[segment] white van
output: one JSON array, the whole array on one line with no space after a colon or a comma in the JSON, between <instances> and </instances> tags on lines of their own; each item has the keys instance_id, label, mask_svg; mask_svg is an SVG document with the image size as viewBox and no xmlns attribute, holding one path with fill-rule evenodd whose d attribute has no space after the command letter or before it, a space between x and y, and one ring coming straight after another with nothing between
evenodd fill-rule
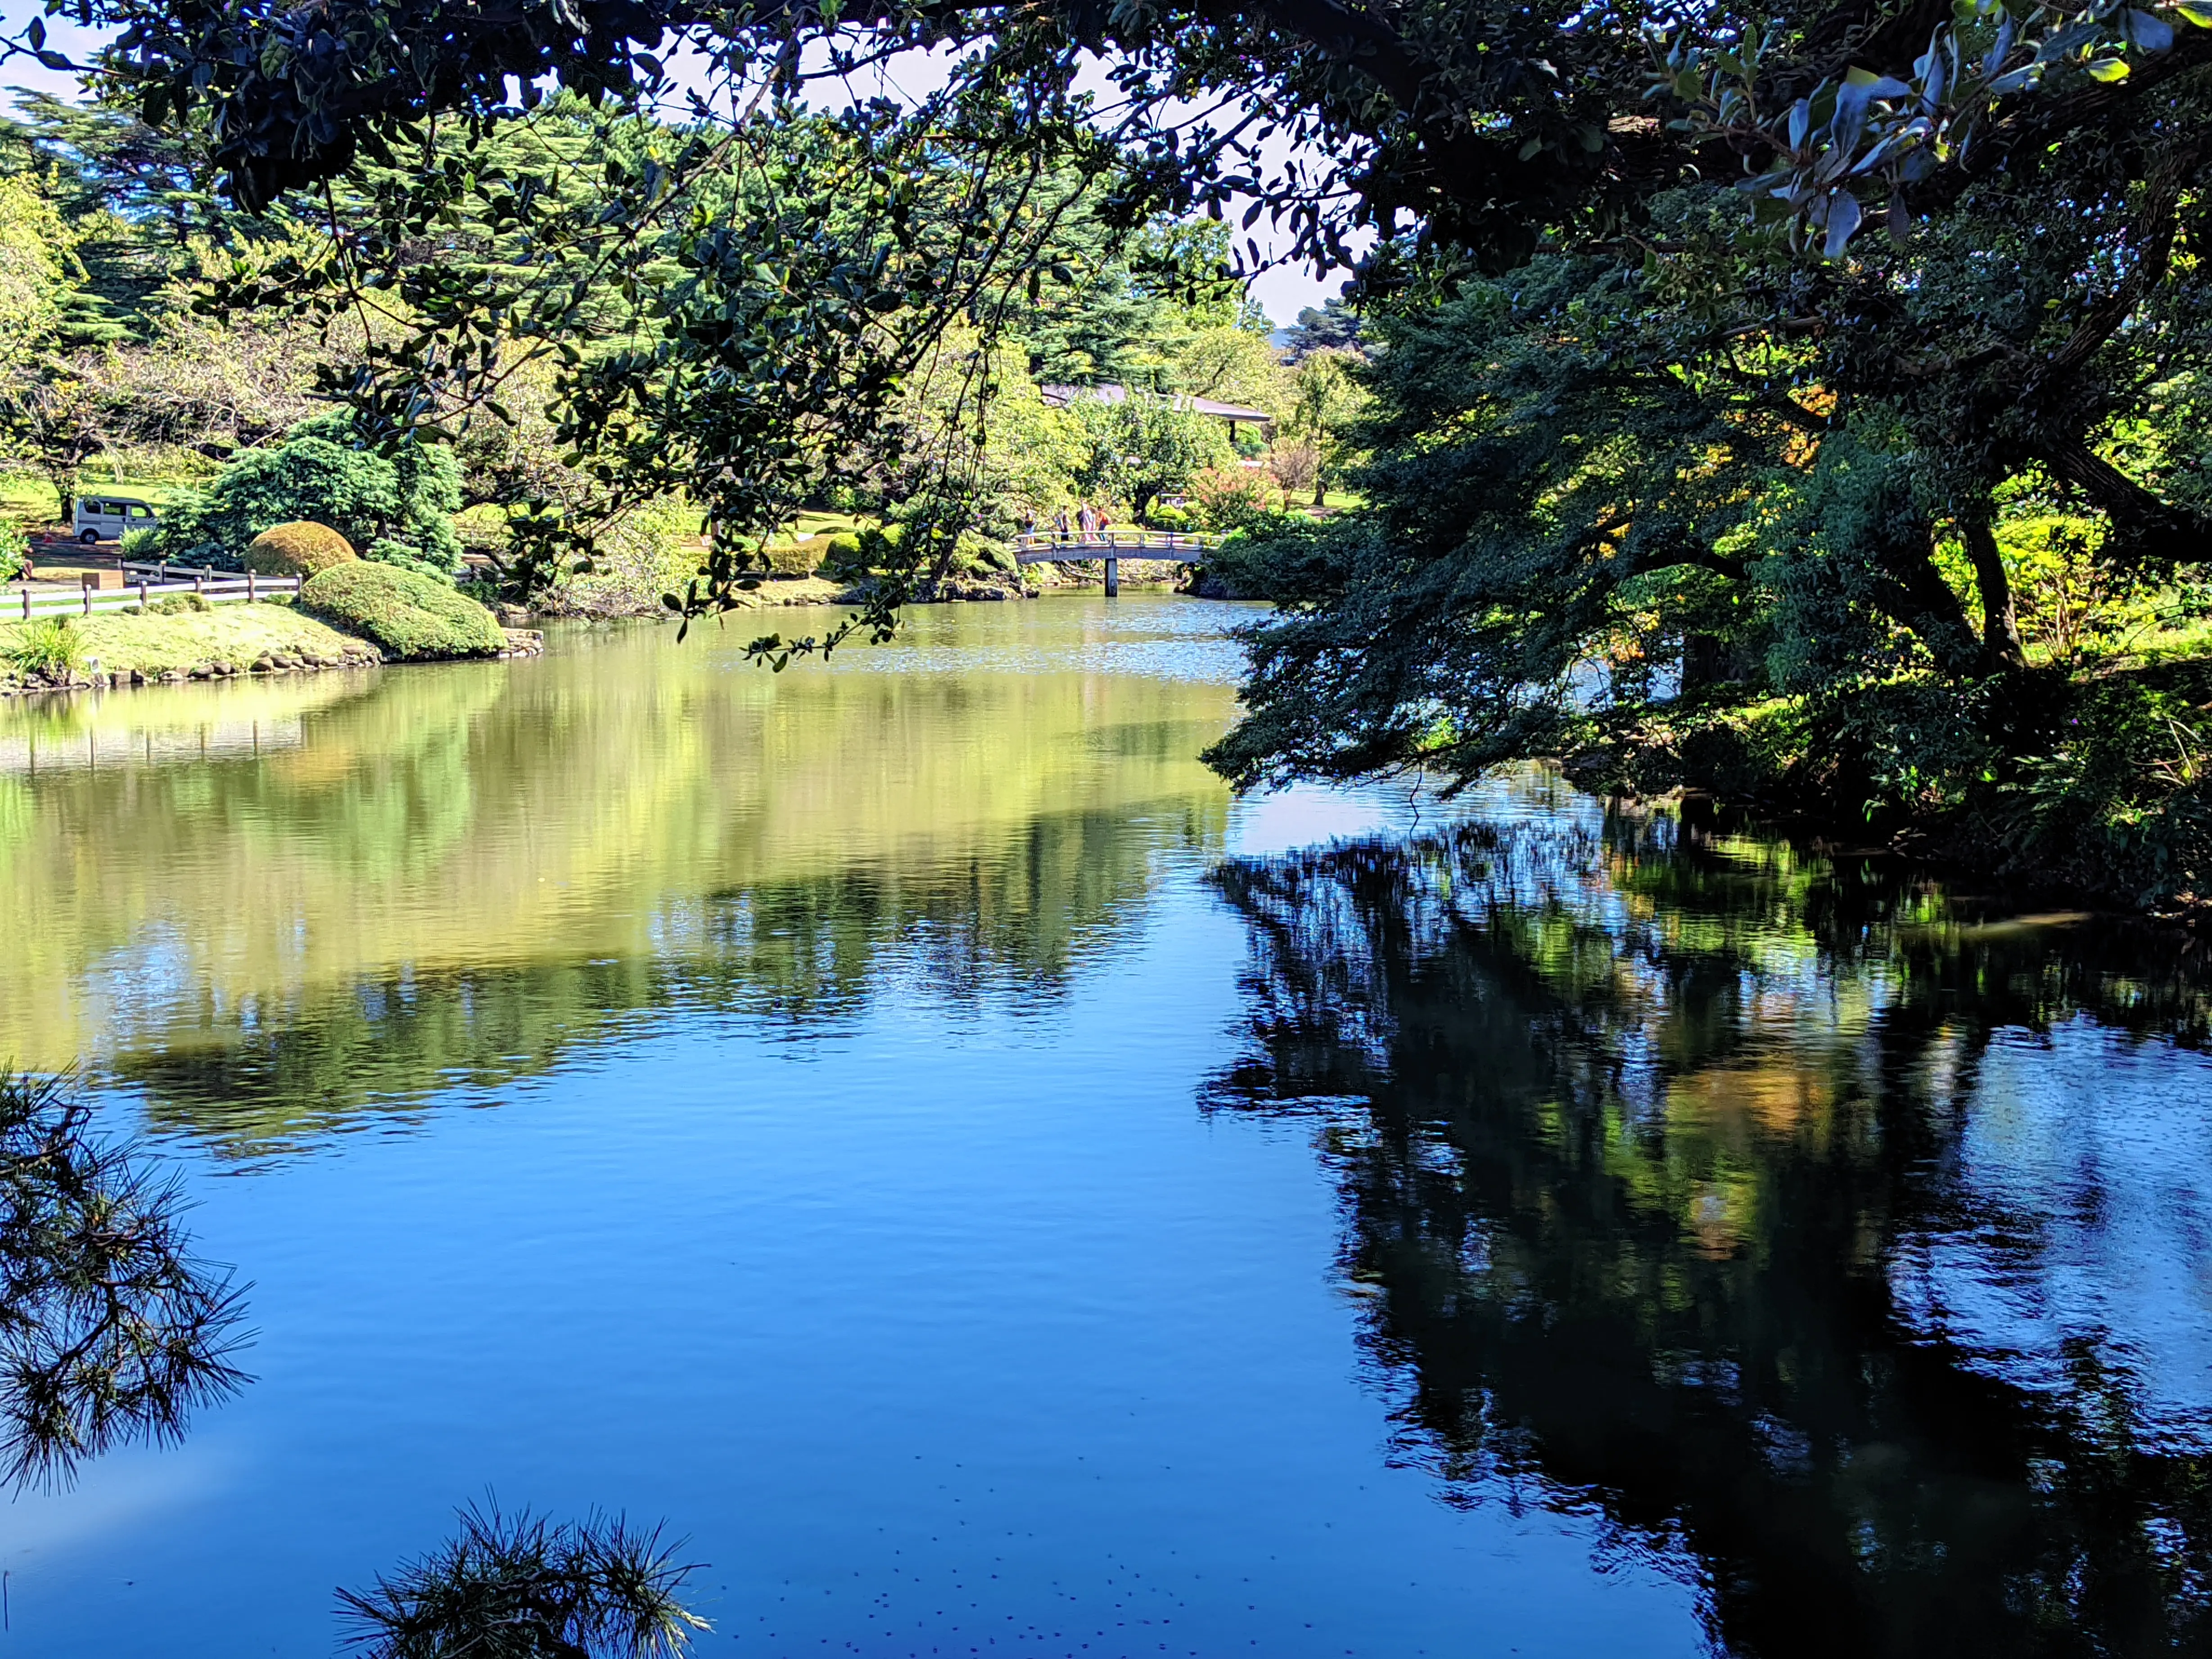
<instances>
[{"instance_id":1,"label":"white van","mask_svg":"<svg viewBox=\"0 0 2212 1659\"><path fill-rule=\"evenodd\" d=\"M76 503L74 529L78 540L89 544L105 539L119 539L127 531L150 528L158 521L155 507L143 501L112 496L81 497Z\"/></svg>"}]
</instances>

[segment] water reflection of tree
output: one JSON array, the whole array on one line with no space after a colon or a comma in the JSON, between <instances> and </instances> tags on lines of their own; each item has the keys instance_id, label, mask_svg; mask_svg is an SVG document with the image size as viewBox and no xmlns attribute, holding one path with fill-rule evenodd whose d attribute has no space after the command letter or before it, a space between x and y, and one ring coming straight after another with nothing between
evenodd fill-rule
<instances>
[{"instance_id":1,"label":"water reflection of tree","mask_svg":"<svg viewBox=\"0 0 2212 1659\"><path fill-rule=\"evenodd\" d=\"M1364 1339L1396 1402L1401 1447L1468 1502L1508 1490L1595 1507L1662 1558L1698 1564L1717 1641L1741 1653L2137 1652L2212 1643L2212 1468L2137 1424L2130 1376L2113 1352L2078 1344L2065 1389L2032 1389L1902 1321L1887 1272L1900 1237L1978 1224L1941 1173L1993 1030L2084 1013L2136 1031L2201 1038L2206 1002L2160 950L2042 927L1978 926L1910 884L1861 872L1663 847L1650 830L1577 839L1471 833L1418 848L1354 847L1278 862L1230 864L1218 878L1254 939L1252 1043L1209 1091L1223 1109L1316 1114L1345 1206L1344 1270L1365 1304Z\"/></svg>"},{"instance_id":2,"label":"water reflection of tree","mask_svg":"<svg viewBox=\"0 0 2212 1659\"><path fill-rule=\"evenodd\" d=\"M200 1039L172 1026L157 1048L125 1050L112 1062L115 1074L146 1091L149 1121L161 1129L199 1135L234 1155L258 1156L296 1146L372 1113L389 1121L457 1087L489 1088L546 1073L584 1048L618 1039L645 1016L702 1012L758 1018L785 1029L815 1029L857 1019L877 996L925 997L956 1013L1000 1000L1023 1012L1048 1012L1063 996L1078 965L1127 924L1152 883L1152 860L1164 838L1200 839L1217 830L1211 820L1175 826L1119 813L1081 812L1040 817L990 842L751 883L669 909L657 953L605 959L562 959L380 976L258 1008L244 1022L211 994L202 1009Z\"/></svg>"}]
</instances>

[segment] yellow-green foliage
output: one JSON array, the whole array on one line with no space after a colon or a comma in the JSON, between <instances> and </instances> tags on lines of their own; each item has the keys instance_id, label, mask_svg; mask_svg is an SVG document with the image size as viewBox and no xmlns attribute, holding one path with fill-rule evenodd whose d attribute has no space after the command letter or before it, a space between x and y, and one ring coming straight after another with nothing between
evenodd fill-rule
<instances>
[{"instance_id":1,"label":"yellow-green foliage","mask_svg":"<svg viewBox=\"0 0 2212 1659\"><path fill-rule=\"evenodd\" d=\"M357 554L349 540L334 529L311 520L299 520L274 526L255 537L245 550L244 560L247 570L270 575L311 577L333 567L356 560Z\"/></svg>"},{"instance_id":2,"label":"yellow-green foliage","mask_svg":"<svg viewBox=\"0 0 2212 1659\"><path fill-rule=\"evenodd\" d=\"M878 526L867 526L852 533L839 533L819 538L823 545L817 567L822 577L848 582L876 574L887 566L903 541L905 526L895 521ZM1016 565L1002 544L972 531L963 531L957 538L950 566L951 574L974 574L985 569L1010 570Z\"/></svg>"},{"instance_id":3,"label":"yellow-green foliage","mask_svg":"<svg viewBox=\"0 0 2212 1659\"><path fill-rule=\"evenodd\" d=\"M866 576L884 562L902 540L903 526L895 522L879 526L869 526L854 532L830 535L818 568L823 575L848 581Z\"/></svg>"},{"instance_id":4,"label":"yellow-green foliage","mask_svg":"<svg viewBox=\"0 0 2212 1659\"><path fill-rule=\"evenodd\" d=\"M795 541L771 543L764 550L771 572L779 578L796 578L811 575L823 565L834 541L850 538L836 538L825 534L816 534Z\"/></svg>"},{"instance_id":5,"label":"yellow-green foliage","mask_svg":"<svg viewBox=\"0 0 2212 1659\"><path fill-rule=\"evenodd\" d=\"M861 543L857 534L842 533L825 537L824 551L817 567L826 574L860 574L863 567Z\"/></svg>"},{"instance_id":6,"label":"yellow-green foliage","mask_svg":"<svg viewBox=\"0 0 2212 1659\"><path fill-rule=\"evenodd\" d=\"M52 202L28 179L0 177L0 357L27 350L52 328L58 315L58 295L63 291L70 235Z\"/></svg>"},{"instance_id":7,"label":"yellow-green foliage","mask_svg":"<svg viewBox=\"0 0 2212 1659\"><path fill-rule=\"evenodd\" d=\"M664 616L661 595L683 589L696 573L703 556L699 509L680 498L672 496L650 501L629 513L599 536L592 570L569 577L551 593L544 608L552 612L599 616Z\"/></svg>"},{"instance_id":8,"label":"yellow-green foliage","mask_svg":"<svg viewBox=\"0 0 2212 1659\"><path fill-rule=\"evenodd\" d=\"M493 655L506 648L506 635L489 611L436 578L376 562L357 562L336 567L310 579L301 590L300 605L309 612L374 641L389 657L403 661Z\"/></svg>"},{"instance_id":9,"label":"yellow-green foliage","mask_svg":"<svg viewBox=\"0 0 2212 1659\"><path fill-rule=\"evenodd\" d=\"M84 647L72 618L61 617L39 620L19 625L7 653L16 670L26 677L52 678L65 675L82 666L85 659Z\"/></svg>"},{"instance_id":10,"label":"yellow-green foliage","mask_svg":"<svg viewBox=\"0 0 2212 1659\"><path fill-rule=\"evenodd\" d=\"M13 580L29 570L32 562L27 538L18 526L10 520L0 520L0 580Z\"/></svg>"},{"instance_id":11,"label":"yellow-green foliage","mask_svg":"<svg viewBox=\"0 0 2212 1659\"><path fill-rule=\"evenodd\" d=\"M2015 610L2024 641L2062 663L2072 660L2088 647L2109 636L2122 626L2122 611L2130 595L2099 560L2106 533L2101 520L2078 515L2045 513L1999 520L1995 531L2013 589Z\"/></svg>"}]
</instances>

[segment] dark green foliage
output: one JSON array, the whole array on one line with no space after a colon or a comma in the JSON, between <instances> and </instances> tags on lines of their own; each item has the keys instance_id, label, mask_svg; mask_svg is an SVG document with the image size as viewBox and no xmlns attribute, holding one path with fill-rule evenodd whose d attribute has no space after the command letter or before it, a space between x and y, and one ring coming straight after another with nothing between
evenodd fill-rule
<instances>
[{"instance_id":1,"label":"dark green foliage","mask_svg":"<svg viewBox=\"0 0 2212 1659\"><path fill-rule=\"evenodd\" d=\"M2075 884L2152 908L2197 907L2212 897L2212 738L2203 730L2204 709L2212 701L2212 682L2194 667L2182 672L2091 680L2066 698L2062 718L2050 722L2045 737L2012 769L2005 789L1978 805L1976 830L1985 825L2014 861L2030 867L2056 872Z\"/></svg>"},{"instance_id":2,"label":"dark green foliage","mask_svg":"<svg viewBox=\"0 0 2212 1659\"><path fill-rule=\"evenodd\" d=\"M196 562L211 558L238 568L249 543L279 525L306 520L331 526L371 560L444 576L459 566L460 548L451 519L459 505L459 466L450 448L406 444L387 456L346 442L352 418L342 410L296 426L280 447L241 453L210 486L173 501L158 526L162 551L170 558Z\"/></svg>"},{"instance_id":3,"label":"dark green foliage","mask_svg":"<svg viewBox=\"0 0 2212 1659\"><path fill-rule=\"evenodd\" d=\"M2047 205L2014 180L1990 180L1892 261L1914 273L1903 292L1875 306L1870 271L1805 269L1782 249L1745 251L1723 239L1725 198L1693 187L1653 200L1654 232L1682 251L1666 258L1543 254L1508 280L1468 282L1449 303L1385 313L1364 377L1376 396L1360 487L1372 507L1320 530L1246 544L1240 589L1281 599L1287 611L1255 632L1247 717L1212 757L1237 782L1421 767L1457 782L1510 759L1555 756L1594 784L1650 792L1690 786L1814 812L1871 835L1916 834L1989 862L2057 871L2118 895L2168 903L2200 890L2185 786L2104 772L2066 793L2077 815L2064 836L2032 829L2014 796L2080 710L2063 673L2033 670L2021 616L2011 520L2084 526L2043 563L2087 593L2145 595L2126 629L2108 618L2066 627L2106 643L2148 624L2160 591L2191 592L2207 544L2172 410L2191 407L2207 348L2205 274L2179 265L2099 311L2083 291L2085 269L2148 256L2140 219L2064 217L2047 235L2021 236ZM2039 189L2122 190L2110 151L2051 158ZM2160 234L2212 228L2201 198L2156 203ZM1978 349L1936 352L1926 342L1966 338ZM1847 293L1859 313L1829 327ZM2127 852L2148 836L2166 852Z\"/></svg>"},{"instance_id":4,"label":"dark green foliage","mask_svg":"<svg viewBox=\"0 0 2212 1659\"><path fill-rule=\"evenodd\" d=\"M875 578L900 563L899 548L903 537L903 526L895 522L881 526L863 526L854 532L832 535L827 538L824 552L817 566L820 574L835 580L854 580Z\"/></svg>"},{"instance_id":5,"label":"dark green foliage","mask_svg":"<svg viewBox=\"0 0 2212 1659\"><path fill-rule=\"evenodd\" d=\"M1085 201L1050 256L1066 261L1071 281L1040 287L1037 302L1024 307L1013 322L1028 349L1030 374L1040 383L1086 386L1110 382L1162 393L1177 389L1165 382L1164 349L1190 326L1192 301L1209 308L1220 324L1235 321L1241 289L1224 276L1234 249L1225 227L1212 222L1152 227L1128 246L1100 216L1097 201Z\"/></svg>"},{"instance_id":6,"label":"dark green foliage","mask_svg":"<svg viewBox=\"0 0 2212 1659\"><path fill-rule=\"evenodd\" d=\"M1224 597L1268 600L1291 606L1342 588L1349 565L1363 556L1367 544L1365 535L1347 535L1341 526L1327 526L1304 515L1286 514L1229 536L1210 554L1203 568Z\"/></svg>"},{"instance_id":7,"label":"dark green foliage","mask_svg":"<svg viewBox=\"0 0 2212 1659\"><path fill-rule=\"evenodd\" d=\"M1219 9L1144 0L1108 9L1064 4L1011 11L950 0L823 11L738 2L710 8L623 0L529 0L491 12L436 0L331 0L311 15L270 0L213 11L148 0L99 0L84 18L123 32L106 66L117 92L158 127L198 118L234 201L255 213L413 139L425 118L452 111L477 123L508 113L507 86L552 84L600 105L668 93L660 53L678 43L709 52L734 88L769 82L795 94L809 58L827 57L820 81L898 47L939 47L951 74L896 160L909 169L948 137L981 137L1002 155L1072 113L1067 91L1087 60L1113 64L1115 137L1133 155L1127 198L1221 210L1249 192L1293 232L1295 257L1347 257L1353 227L1414 232L1387 241L1383 265L1504 269L1525 260L1550 233L1579 239L1642 229L1645 198L1689 177L1756 181L1762 227L1840 255L1863 224L1908 236L1916 216L1942 212L1973 178L2032 171L2056 143L2156 111L2171 86L2212 58L2212 36L2197 4L1977 5L1895 13L1860 0L1800 0L1755 21L1729 10L1668 14L1468 0L1314 7L1286 0Z\"/></svg>"},{"instance_id":8,"label":"dark green foliage","mask_svg":"<svg viewBox=\"0 0 2212 1659\"><path fill-rule=\"evenodd\" d=\"M1777 464L1793 428L1750 391L1707 388L1638 350L1644 281L1605 260L1546 258L1508 284L1475 284L1450 305L1392 324L1378 362L1364 372L1378 399L1365 439L1375 457L1359 480L1375 510L1281 534L1289 570L1248 584L1291 606L1279 620L1255 633L1248 716L1212 757L1240 785L1302 774L1343 776L1419 763L1463 778L1507 758L1557 751L1575 717L1579 673L1613 633L1645 612L1678 637L1685 609L1723 603L1710 588L1734 584L1733 608L1758 607L1740 556L1717 550L1754 510L1738 472L1714 476L1701 463L1716 446L1729 446L1752 475Z\"/></svg>"},{"instance_id":9,"label":"dark green foliage","mask_svg":"<svg viewBox=\"0 0 2212 1659\"><path fill-rule=\"evenodd\" d=\"M1339 297L1330 297L1322 307L1302 307L1293 325L1285 332L1286 353L1295 361L1319 349L1353 349L1360 346L1363 329L1359 317Z\"/></svg>"},{"instance_id":10,"label":"dark green foliage","mask_svg":"<svg viewBox=\"0 0 2212 1659\"><path fill-rule=\"evenodd\" d=\"M0 1474L17 1486L64 1481L82 1461L137 1438L168 1443L180 1436L191 1408L225 1398L246 1379L228 1360L240 1343L240 1299L226 1276L191 1256L179 1190L156 1179L125 1149L94 1135L91 1104L65 1080L0 1072Z\"/></svg>"},{"instance_id":11,"label":"dark green foliage","mask_svg":"<svg viewBox=\"0 0 2212 1659\"><path fill-rule=\"evenodd\" d=\"M373 641L391 659L403 661L493 655L507 648L505 635L488 610L440 579L372 562L354 562L327 569L303 584L297 601L303 611Z\"/></svg>"},{"instance_id":12,"label":"dark green foliage","mask_svg":"<svg viewBox=\"0 0 2212 1659\"><path fill-rule=\"evenodd\" d=\"M86 230L72 251L84 276L82 287L70 297L71 344L106 344L145 336L165 302L163 290L193 236L221 241L261 228L220 207L210 186L199 144L193 136L155 131L124 109L64 100L49 93L17 93L17 119L0 118L0 171L41 174L65 218Z\"/></svg>"},{"instance_id":13,"label":"dark green foliage","mask_svg":"<svg viewBox=\"0 0 2212 1659\"><path fill-rule=\"evenodd\" d=\"M1886 9L1866 0L1803 0L1760 19L1454 0L1404 5L991 9L693 9L529 0L494 17L441 0L335 0L307 14L263 0L208 15L160 0L100 0L93 17L124 29L107 84L154 125L206 131L234 201L255 212L321 192L328 240L233 273L207 297L212 309L283 308L328 325L373 293L407 337L363 325L358 361L325 372L380 453L466 436L528 362L554 374L546 464L500 474L514 548L506 584L527 590L589 556L595 529L646 497L684 491L713 527L707 568L675 602L686 618L735 604L767 576L761 538L842 475L878 480L905 531L858 613L817 639L754 642L770 664L893 627L902 600L957 569L999 509L981 477L993 351L1034 332L1038 362L1108 368L1134 315L1218 264L1221 232L1158 232L1161 219L1251 197L1304 254L1344 258L1353 230L1377 237L1354 301L1377 356L1370 521L1332 530L1292 611L1256 640L1248 718L1214 755L1238 782L1428 766L1460 782L1504 760L1578 750L1668 699L1832 698L1929 676L1973 720L1968 688L2030 661L2000 531L2026 491L2046 514L2096 520L2087 591L2183 585L2212 531L2203 446L2212 198L2212 11L2201 0ZM809 115L810 53L830 33L840 54L927 44L954 64L942 89L903 107L859 100ZM641 119L669 32L713 53L743 122L697 99L684 129ZM1163 483L1106 444L1085 483L1141 510ZM1098 53L1115 65L1111 123L1071 86ZM923 421L896 415L907 390L941 368L951 381ZM1301 340L1343 332L1325 308Z\"/></svg>"},{"instance_id":14,"label":"dark green foliage","mask_svg":"<svg viewBox=\"0 0 2212 1659\"><path fill-rule=\"evenodd\" d=\"M363 1594L340 1590L341 1609L356 1629L349 1645L372 1659L665 1659L687 1650L691 1632L710 1628L676 1599L692 1567L677 1563L655 1531L635 1532L619 1517L593 1516L580 1523L553 1523L523 1511L511 1517L471 1506L460 1512L460 1533L446 1545Z\"/></svg>"},{"instance_id":15,"label":"dark green foliage","mask_svg":"<svg viewBox=\"0 0 2212 1659\"><path fill-rule=\"evenodd\" d=\"M856 533L831 535L827 538L823 555L816 567L824 575L837 579L847 579L866 574L872 558L878 559L883 556L883 550L872 550L863 542L866 531Z\"/></svg>"},{"instance_id":16,"label":"dark green foliage","mask_svg":"<svg viewBox=\"0 0 2212 1659\"><path fill-rule=\"evenodd\" d=\"M1576 782L1603 793L1652 796L1680 788L1853 827L1856 835L1995 872L2052 881L2116 902L2159 911L2197 910L2212 893L2212 738L2202 725L2212 686L2200 664L2073 675L2052 667L1958 684L1923 673L1751 702L1717 694L1597 713L1581 727L1565 768Z\"/></svg>"}]
</instances>

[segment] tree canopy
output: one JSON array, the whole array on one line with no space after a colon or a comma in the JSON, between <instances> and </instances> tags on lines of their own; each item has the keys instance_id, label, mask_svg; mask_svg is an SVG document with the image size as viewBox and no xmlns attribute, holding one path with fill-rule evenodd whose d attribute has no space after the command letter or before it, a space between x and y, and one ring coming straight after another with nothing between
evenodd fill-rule
<instances>
[{"instance_id":1,"label":"tree canopy","mask_svg":"<svg viewBox=\"0 0 2212 1659\"><path fill-rule=\"evenodd\" d=\"M1753 24L1725 14L1453 3L1009 9L964 3L823 13L784 7L527 3L492 15L441 0L338 0L318 9L102 0L87 15L118 31L99 65L103 84L153 127L195 134L234 204L252 213L353 192L319 256L276 284L297 297L306 274L354 300L376 288L404 300L414 336L364 350L350 388L364 414L410 432L442 403L472 411L487 401L493 339L544 341L568 331L579 263L637 281L650 261L685 273L659 293L652 350L605 358L570 387L562 439L599 449L615 471L698 465L742 446L756 464L706 492L720 543L738 544L782 510L817 432L866 429L896 380L954 314L1002 328L1014 298L1042 304L1038 276L1063 274L1052 244L1081 193L1058 188L1072 167L1105 190L1085 211L1100 230L1131 233L1152 213L1241 204L1288 224L1298 253L1346 258L1355 231L1381 237L1368 276L1378 292L1515 267L1554 244L1676 254L1657 204L1692 180L1736 187L1723 254L1790 270L1740 294L1747 325L1798 337L1865 320L1873 295L1905 282L1895 259L1869 252L1858 280L1774 255L1808 245L1840 257L1863 224L1908 242L1991 179L2026 189L2054 153L2100 152L2074 204L2151 282L2197 149L2172 106L2212 51L2203 0L2162 6L1900 7L1820 0ZM525 124L547 83L618 109L672 100L688 110L684 136L609 161L576 202L555 157L522 163L499 153L501 128ZM948 69L943 89L903 105L850 91L803 161L784 142L802 106L900 52L933 49ZM471 201L530 250L534 281L407 260ZM845 205L830 225L778 209L803 179ZM1103 61L1109 93L1073 91L1076 69ZM226 290L231 307L272 300L265 279ZM2087 487L2125 493L2075 455ZM2088 343L2045 366L2063 379ZM715 592L742 578L736 565L710 573Z\"/></svg>"},{"instance_id":2,"label":"tree canopy","mask_svg":"<svg viewBox=\"0 0 2212 1659\"><path fill-rule=\"evenodd\" d=\"M1425 766L1461 779L1516 757L1650 751L1634 722L1724 685L1739 709L1906 679L1953 690L2051 664L2075 623L2024 620L2023 581L2181 605L2207 533L2202 269L2212 0L1803 0L1757 17L1713 9L1499 5L1489 0L1012 8L942 1L858 10L526 0L495 15L447 0L339 0L306 12L267 1L97 0L85 15L117 32L96 68L104 94L148 132L194 147L246 222L203 306L315 318L334 342L322 387L352 404L362 444L472 443L520 376L550 376L545 434L568 473L513 472L523 586L589 554L598 526L679 483L702 508L713 550L676 605L690 616L734 603L764 572L763 538L838 472L902 481L901 562L856 620L823 640L758 643L771 662L890 623L902 599L978 526L993 403L1010 369L1158 384L1207 371L1205 351L1124 349L1132 315L1176 304L1197 336L1243 322L1221 283L1270 216L1298 256L1358 264L1358 355L1325 309L1297 343L1331 342L1300 401L1319 482L1364 456L1363 513L1284 539L1263 578L1290 610L1256 636L1247 719L1216 756L1238 781ZM1951 720L2014 761L2052 742L2053 700L1978 692L1990 719ZM935 54L937 90L899 100L869 91L872 70L917 50ZM1337 393L1363 385L1376 403L1364 426Z\"/></svg>"}]
</instances>

